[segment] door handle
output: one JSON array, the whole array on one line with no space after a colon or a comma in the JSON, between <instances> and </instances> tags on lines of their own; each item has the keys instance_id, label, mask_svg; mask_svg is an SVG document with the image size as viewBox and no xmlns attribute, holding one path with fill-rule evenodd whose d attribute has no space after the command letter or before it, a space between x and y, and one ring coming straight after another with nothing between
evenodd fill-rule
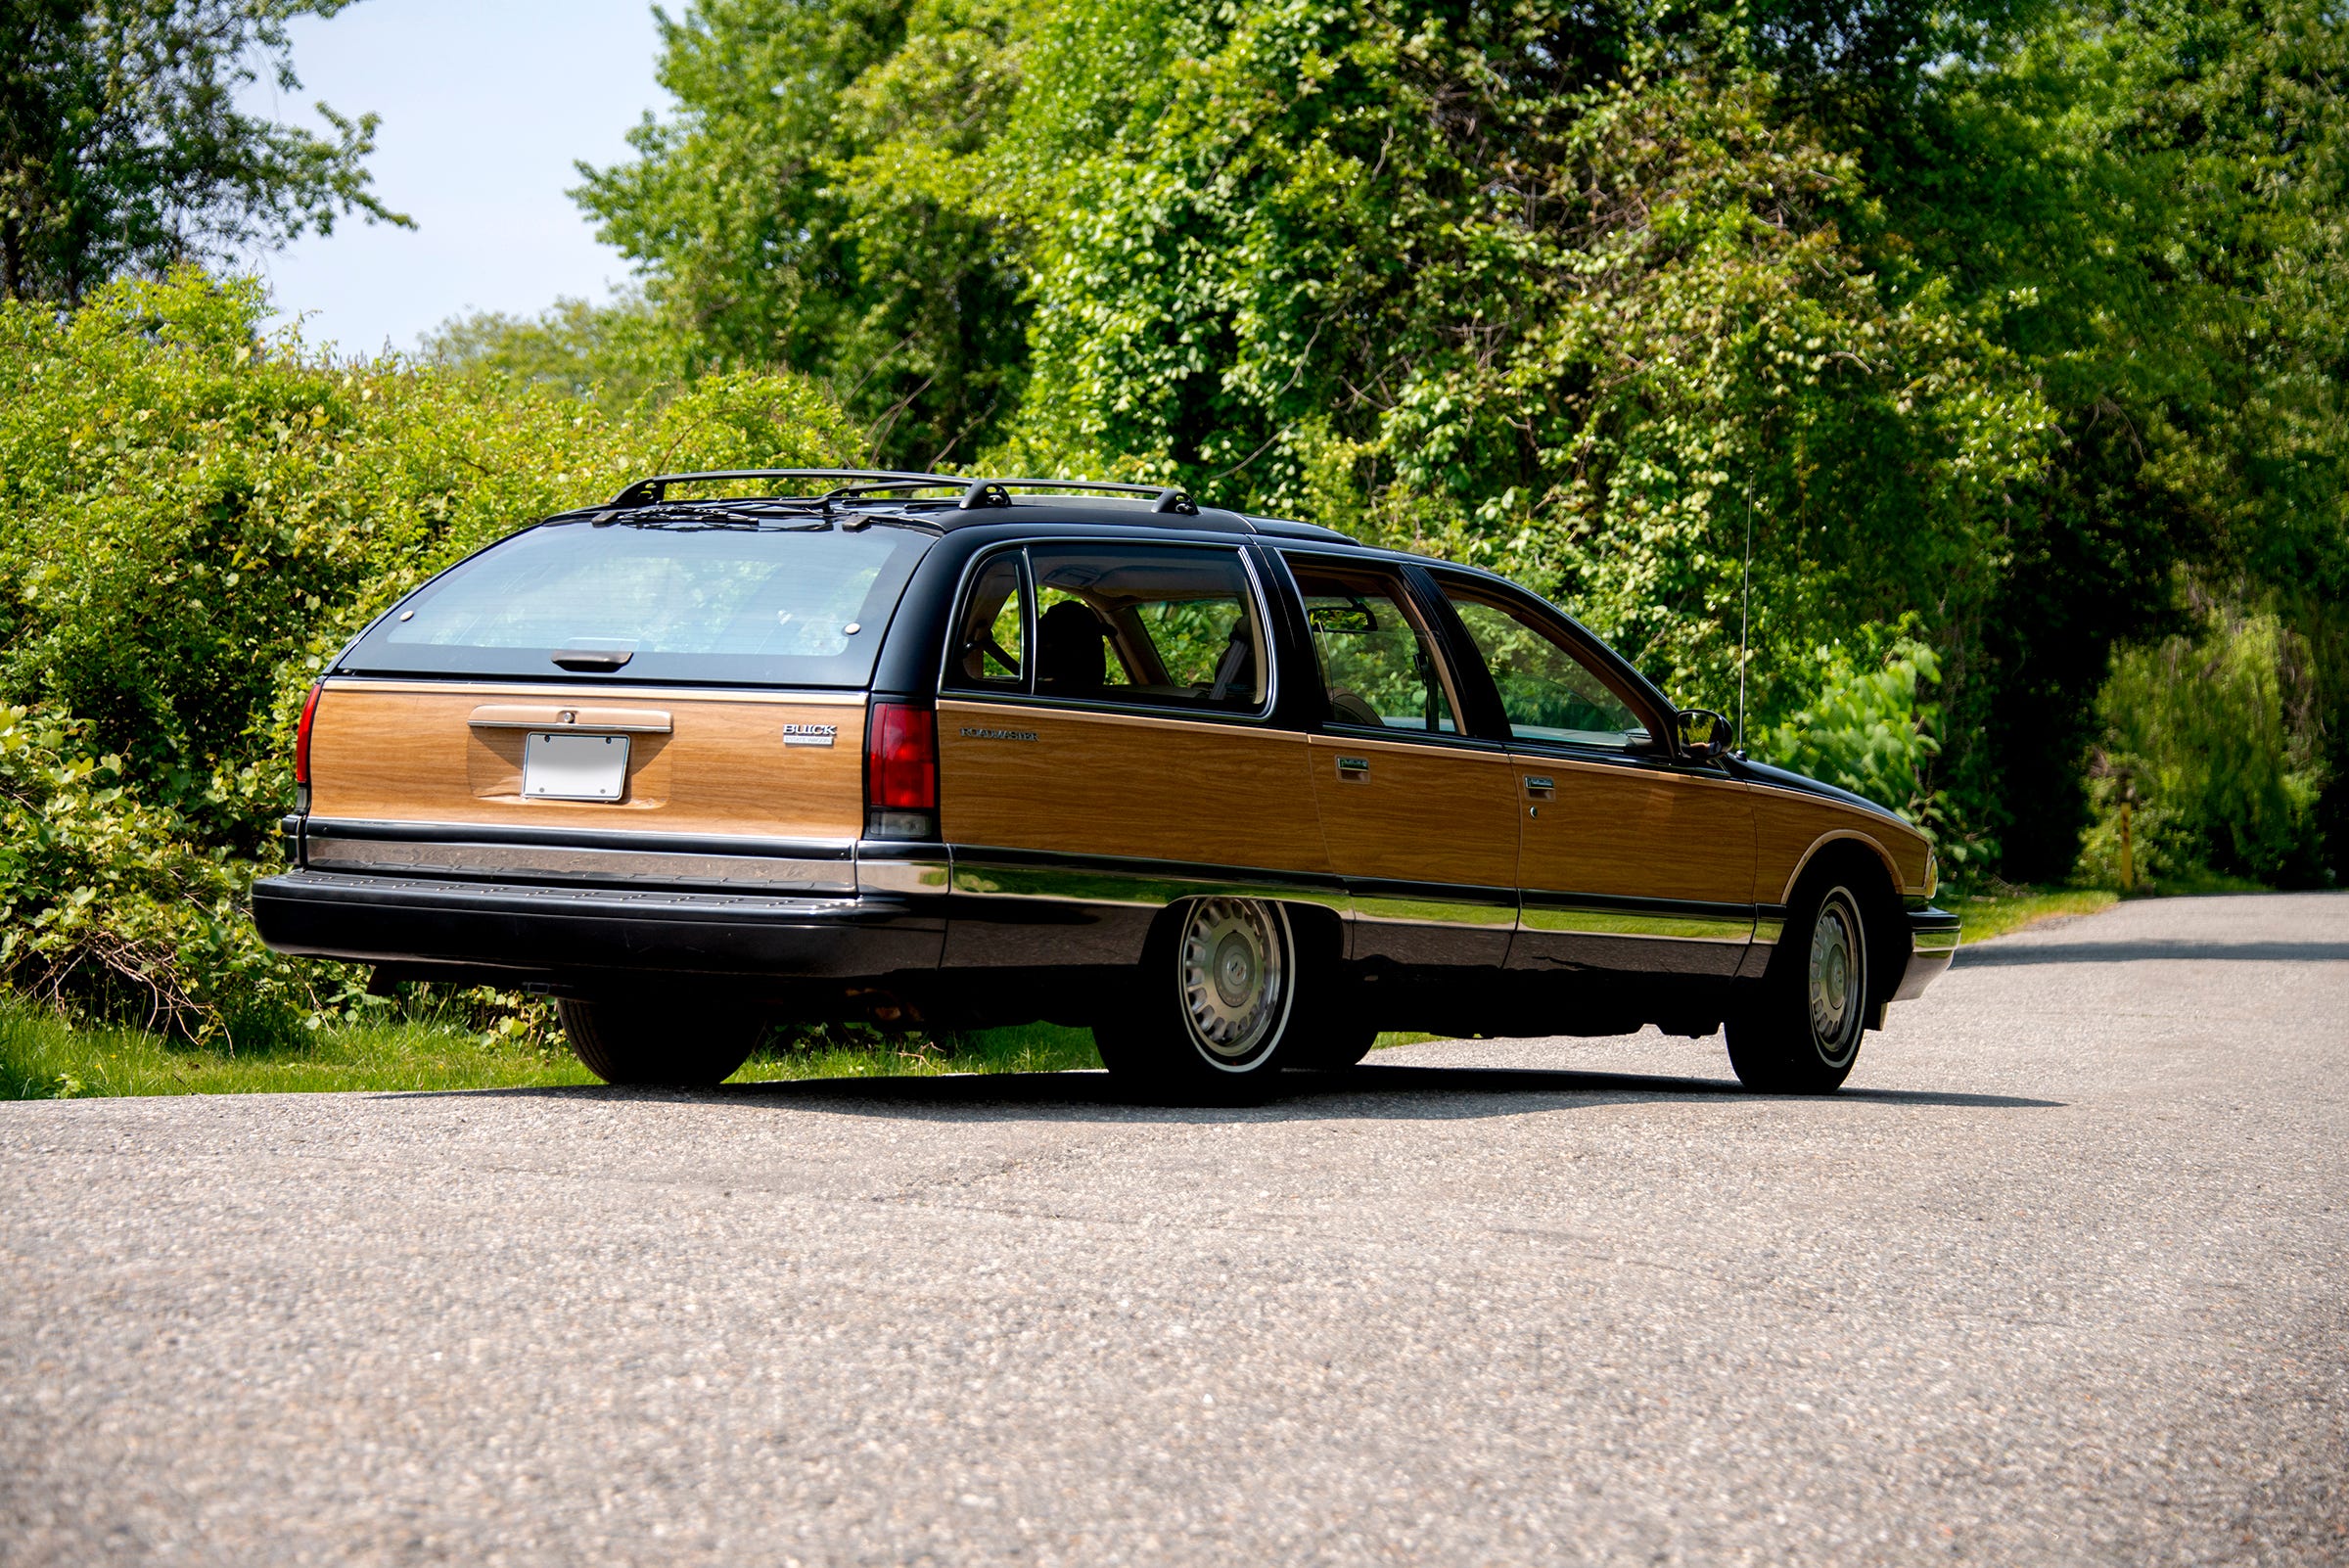
<instances>
[{"instance_id":1,"label":"door handle","mask_svg":"<svg viewBox=\"0 0 2349 1568\"><path fill-rule=\"evenodd\" d=\"M1340 756L1335 759L1337 772L1341 778L1366 778L1369 770L1369 759L1360 757Z\"/></svg>"},{"instance_id":2,"label":"door handle","mask_svg":"<svg viewBox=\"0 0 2349 1568\"><path fill-rule=\"evenodd\" d=\"M1547 796L1554 790L1554 781L1550 776L1524 775L1524 785L1529 794Z\"/></svg>"}]
</instances>

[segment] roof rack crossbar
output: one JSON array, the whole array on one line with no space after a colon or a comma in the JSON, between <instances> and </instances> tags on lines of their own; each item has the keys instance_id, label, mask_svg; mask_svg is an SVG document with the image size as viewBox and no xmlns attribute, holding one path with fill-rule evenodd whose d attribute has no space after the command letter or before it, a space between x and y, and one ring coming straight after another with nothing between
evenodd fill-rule
<instances>
[{"instance_id":1,"label":"roof rack crossbar","mask_svg":"<svg viewBox=\"0 0 2349 1568\"><path fill-rule=\"evenodd\" d=\"M958 488L969 483L959 478L874 469L748 469L672 473L636 480L606 504L610 509L630 509L663 502L670 484L685 483L797 479L858 482L874 482L872 487L918 488L938 487Z\"/></svg>"},{"instance_id":2,"label":"roof rack crossbar","mask_svg":"<svg viewBox=\"0 0 2349 1568\"><path fill-rule=\"evenodd\" d=\"M1152 512L1195 515L1198 508L1188 495L1177 487L1134 484L1026 478L1006 478L970 481L958 505L964 511L1011 505L1010 488L1107 493L1152 497Z\"/></svg>"}]
</instances>

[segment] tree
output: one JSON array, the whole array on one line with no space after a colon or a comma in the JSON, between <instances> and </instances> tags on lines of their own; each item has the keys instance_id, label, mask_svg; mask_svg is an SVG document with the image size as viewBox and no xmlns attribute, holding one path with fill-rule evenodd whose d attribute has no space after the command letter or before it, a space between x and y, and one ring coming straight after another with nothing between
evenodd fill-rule
<instances>
[{"instance_id":1,"label":"tree","mask_svg":"<svg viewBox=\"0 0 2349 1568\"><path fill-rule=\"evenodd\" d=\"M11 0L0 12L0 297L70 307L109 278L136 272L159 274L177 262L228 260L255 246L280 244L313 228L326 233L343 213L412 227L372 194L365 161L374 147L375 115L345 117L319 104L331 137L246 115L235 103L238 90L267 71L282 91L298 91L286 27L299 15L332 17L350 0Z\"/></svg>"},{"instance_id":2,"label":"tree","mask_svg":"<svg viewBox=\"0 0 2349 1568\"><path fill-rule=\"evenodd\" d=\"M622 295L602 303L563 297L533 319L490 311L451 318L424 337L423 356L433 364L465 374L503 378L549 387L619 411L685 381L690 368L687 348L662 314L638 295Z\"/></svg>"},{"instance_id":3,"label":"tree","mask_svg":"<svg viewBox=\"0 0 2349 1568\"><path fill-rule=\"evenodd\" d=\"M584 196L677 329L721 362L775 358L830 377L898 462L972 451L988 466L1179 481L1209 500L1286 513L1513 572L1565 601L1679 694L1720 706L1735 688L1736 570L1749 507L1754 527L1755 734L1812 736L1854 681L1940 715L1936 746L1915 748L1916 795L2009 876L2064 877L2092 815L2088 765L2115 658L2199 624L2197 605L2280 614L2333 762L2295 770L2327 791L2314 816L2349 840L2349 30L2332 0L703 0L668 30L665 73L684 108L638 132L639 161L596 176ZM1905 635L1932 651L1897 692L1853 660Z\"/></svg>"},{"instance_id":4,"label":"tree","mask_svg":"<svg viewBox=\"0 0 2349 1568\"><path fill-rule=\"evenodd\" d=\"M954 179L958 160L990 145L1018 78L1007 57L1014 20L978 0L702 0L676 21L663 15L662 83L678 102L669 120L647 120L630 135L638 160L603 170L583 165L577 199L600 222L600 235L638 262L647 295L705 362L782 366L823 377L869 426L876 459L918 468L976 455L1016 404L1025 355L1021 276L1004 232Z\"/></svg>"}]
</instances>

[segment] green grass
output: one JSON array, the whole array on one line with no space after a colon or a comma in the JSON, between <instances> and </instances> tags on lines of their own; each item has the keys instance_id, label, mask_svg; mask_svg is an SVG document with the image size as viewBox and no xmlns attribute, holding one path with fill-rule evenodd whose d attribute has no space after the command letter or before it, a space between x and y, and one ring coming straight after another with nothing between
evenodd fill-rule
<instances>
[{"instance_id":1,"label":"green grass","mask_svg":"<svg viewBox=\"0 0 2349 1568\"><path fill-rule=\"evenodd\" d=\"M1961 945L2002 936L2047 919L2095 913L2118 902L2118 894L2101 889L2015 886L2002 886L1992 890L1957 897L1944 903L1961 919Z\"/></svg>"},{"instance_id":2,"label":"green grass","mask_svg":"<svg viewBox=\"0 0 2349 1568\"><path fill-rule=\"evenodd\" d=\"M2047 919L2094 913L2112 906L2124 896L2109 889L1995 883L1970 894L1945 896L1940 904L1961 916L1961 943L1970 944L2002 936ZM2171 897L2270 891L2257 881L2205 871L2142 884L2130 898Z\"/></svg>"},{"instance_id":3,"label":"green grass","mask_svg":"<svg viewBox=\"0 0 2349 1568\"><path fill-rule=\"evenodd\" d=\"M0 1099L207 1093L429 1090L594 1084L564 1046L492 1039L452 1023L424 1020L324 1030L306 1042L237 1051L180 1044L136 1028L79 1026L45 1008L0 996ZM1099 1066L1088 1031L1035 1024L960 1037L951 1056L937 1047L892 1046L760 1053L734 1078L736 1083L828 1078L1052 1071Z\"/></svg>"},{"instance_id":4,"label":"green grass","mask_svg":"<svg viewBox=\"0 0 2349 1568\"><path fill-rule=\"evenodd\" d=\"M755 1057L731 1082L779 1081L834 1078L930 1076L969 1073L1037 1073L1099 1068L1101 1064L1089 1030L1043 1024L997 1028L957 1037L953 1053L919 1046L864 1048L847 1047L766 1054Z\"/></svg>"},{"instance_id":5,"label":"green grass","mask_svg":"<svg viewBox=\"0 0 2349 1568\"><path fill-rule=\"evenodd\" d=\"M449 1020L423 1019L322 1030L308 1040L238 1050L185 1045L136 1028L77 1025L43 1007L0 994L0 1099L203 1093L433 1090L594 1084L562 1044L493 1038ZM927 1042L833 1045L758 1054L732 1082L1059 1071L1099 1067L1089 1031L1032 1024L958 1037L951 1053ZM1988 941L2045 919L2097 912L2118 900L2108 889L2001 886L1944 900L1960 917L1963 943ZM2227 878L2161 887L2162 894L2259 891L2257 885ZM1384 1034L1377 1042L1380 1049L1435 1038L1421 1034Z\"/></svg>"}]
</instances>

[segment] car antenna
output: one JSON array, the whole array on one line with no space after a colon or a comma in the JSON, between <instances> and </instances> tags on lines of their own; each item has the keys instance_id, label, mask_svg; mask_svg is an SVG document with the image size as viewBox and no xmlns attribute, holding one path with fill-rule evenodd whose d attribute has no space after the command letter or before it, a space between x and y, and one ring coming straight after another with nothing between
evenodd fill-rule
<instances>
[{"instance_id":1,"label":"car antenna","mask_svg":"<svg viewBox=\"0 0 2349 1568\"><path fill-rule=\"evenodd\" d=\"M1752 498L1752 474L1749 468L1745 489L1745 532L1743 562L1741 572L1740 633L1738 648L1738 696L1735 754L1742 759L1745 752L1747 664L1749 657L1751 561L1753 544Z\"/></svg>"}]
</instances>

